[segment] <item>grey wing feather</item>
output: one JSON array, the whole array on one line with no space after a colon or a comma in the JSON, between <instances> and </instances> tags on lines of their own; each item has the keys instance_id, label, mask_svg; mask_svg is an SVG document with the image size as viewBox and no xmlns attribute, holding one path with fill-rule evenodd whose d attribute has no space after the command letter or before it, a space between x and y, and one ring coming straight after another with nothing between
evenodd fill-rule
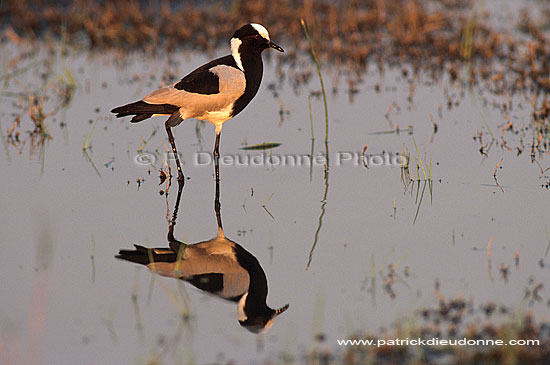
<instances>
[{"instance_id":1,"label":"grey wing feather","mask_svg":"<svg viewBox=\"0 0 550 365\"><path fill-rule=\"evenodd\" d=\"M187 246L183 254L183 260L180 262L157 262L146 265L151 269L164 276L184 279L193 277L199 275L215 273L223 274L223 290L216 295L227 299L240 296L247 292L250 282L250 278L247 272L238 262L233 252L234 243L228 239L222 238L214 238L214 239Z\"/></svg>"},{"instance_id":2,"label":"grey wing feather","mask_svg":"<svg viewBox=\"0 0 550 365\"><path fill-rule=\"evenodd\" d=\"M209 71L219 76L219 93L215 94L205 94L191 93L184 90L179 90L172 85L156 90L146 96L142 101L152 104L170 104L182 108L181 114L186 118L193 117L199 117L208 112L217 111L225 108L232 104L243 94L246 87L246 80L243 72L233 67L225 65L219 65L210 69Z\"/></svg>"},{"instance_id":3,"label":"grey wing feather","mask_svg":"<svg viewBox=\"0 0 550 365\"><path fill-rule=\"evenodd\" d=\"M230 93L228 94L238 93L242 94L246 86L246 82L245 77L243 72L237 68L225 65L220 65L213 68L209 70L219 76L219 83L220 93Z\"/></svg>"}]
</instances>

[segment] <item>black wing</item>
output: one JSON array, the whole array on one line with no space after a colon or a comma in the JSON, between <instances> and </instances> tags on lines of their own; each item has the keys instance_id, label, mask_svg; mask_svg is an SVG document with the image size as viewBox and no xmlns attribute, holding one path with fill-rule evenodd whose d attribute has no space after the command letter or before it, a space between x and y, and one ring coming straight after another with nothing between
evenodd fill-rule
<instances>
[{"instance_id":1,"label":"black wing","mask_svg":"<svg viewBox=\"0 0 550 365\"><path fill-rule=\"evenodd\" d=\"M174 86L176 89L199 94L215 94L219 93L219 77L215 74L209 71L212 68L219 65L227 65L237 67L233 57L229 55L224 57L214 60L198 68L186 76Z\"/></svg>"}]
</instances>

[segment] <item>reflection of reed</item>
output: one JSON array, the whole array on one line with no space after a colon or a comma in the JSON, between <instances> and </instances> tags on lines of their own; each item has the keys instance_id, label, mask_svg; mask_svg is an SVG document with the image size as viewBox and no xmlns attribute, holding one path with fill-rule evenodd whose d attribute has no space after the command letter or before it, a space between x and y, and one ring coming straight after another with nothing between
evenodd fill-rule
<instances>
[{"instance_id":1,"label":"reflection of reed","mask_svg":"<svg viewBox=\"0 0 550 365\"><path fill-rule=\"evenodd\" d=\"M317 71L320 82L324 105L325 127L325 149L326 163L324 173L324 182L325 188L322 200L321 201L321 213L319 217L319 221L318 226L315 232L313 245L310 251L308 261L306 265L306 270L308 270L312 260L314 251L318 242L319 234L321 230L323 218L326 212L326 207L328 192L329 180L329 150L328 146L329 124L328 109L324 85L320 65L312 42L309 35L305 21L301 18L301 25L308 42L310 49ZM310 120L310 125L312 136L311 158L313 158L314 146L314 140L313 124L311 110L311 101L309 96L308 101ZM310 164L310 181L312 176L312 169Z\"/></svg>"},{"instance_id":2,"label":"reflection of reed","mask_svg":"<svg viewBox=\"0 0 550 365\"><path fill-rule=\"evenodd\" d=\"M83 149L83 153L87 160L90 164L98 176L101 177L101 175L99 171L95 165L95 164L91 158L91 157L89 154L87 149Z\"/></svg>"},{"instance_id":3,"label":"reflection of reed","mask_svg":"<svg viewBox=\"0 0 550 365\"><path fill-rule=\"evenodd\" d=\"M312 261L314 251L318 242L319 236L321 230L324 214L325 216L328 193L329 183L329 157L328 142L325 142L326 163L324 175L324 185L325 187L323 197L321 201L321 213L318 222L318 226L315 232L313 245L310 251L308 261L306 266L306 270L308 270Z\"/></svg>"}]
</instances>

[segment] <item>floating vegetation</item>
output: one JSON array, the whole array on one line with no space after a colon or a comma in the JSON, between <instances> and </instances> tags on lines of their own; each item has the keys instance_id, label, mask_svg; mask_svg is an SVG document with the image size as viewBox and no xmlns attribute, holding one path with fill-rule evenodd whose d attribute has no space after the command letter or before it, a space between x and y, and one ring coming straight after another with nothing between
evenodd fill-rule
<instances>
[{"instance_id":1,"label":"floating vegetation","mask_svg":"<svg viewBox=\"0 0 550 365\"><path fill-rule=\"evenodd\" d=\"M276 148L282 145L281 143L277 143L273 142L274 143L269 143L265 142L267 143L262 143L248 146L242 147L241 150L267 150Z\"/></svg>"}]
</instances>

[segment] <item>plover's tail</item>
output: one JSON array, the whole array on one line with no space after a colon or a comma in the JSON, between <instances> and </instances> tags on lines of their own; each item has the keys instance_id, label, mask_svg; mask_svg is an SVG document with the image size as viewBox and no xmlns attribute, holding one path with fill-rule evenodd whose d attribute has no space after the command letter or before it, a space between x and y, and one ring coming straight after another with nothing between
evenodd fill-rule
<instances>
[{"instance_id":1,"label":"plover's tail","mask_svg":"<svg viewBox=\"0 0 550 365\"><path fill-rule=\"evenodd\" d=\"M168 248L149 248L138 245L134 245L135 250L120 250L118 255L114 257L116 258L140 264L145 265L156 262L175 262L177 259L177 253L172 250Z\"/></svg>"},{"instance_id":2,"label":"plover's tail","mask_svg":"<svg viewBox=\"0 0 550 365\"><path fill-rule=\"evenodd\" d=\"M117 118L134 115L131 121L133 123L139 122L143 120L147 119L155 115L170 115L177 111L179 107L169 104L150 104L141 100L139 101L122 106L112 109L111 112L116 114Z\"/></svg>"}]
</instances>

